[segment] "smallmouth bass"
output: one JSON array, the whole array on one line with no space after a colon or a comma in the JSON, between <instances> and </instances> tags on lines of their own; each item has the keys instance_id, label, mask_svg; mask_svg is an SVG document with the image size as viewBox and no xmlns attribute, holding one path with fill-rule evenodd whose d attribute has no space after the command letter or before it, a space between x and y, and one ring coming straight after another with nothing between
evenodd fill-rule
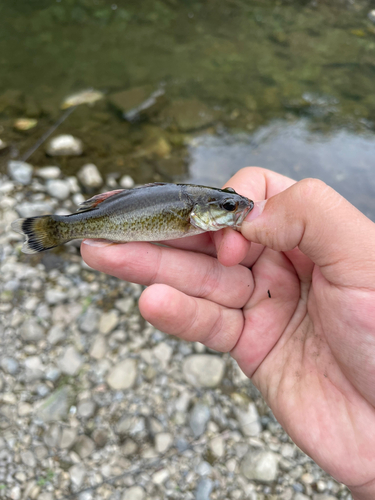
<instances>
[{"instance_id":1,"label":"smallmouth bass","mask_svg":"<svg viewBox=\"0 0 375 500\"><path fill-rule=\"evenodd\" d=\"M75 239L90 238L99 238L119 242L142 241L159 241L180 238L197 234L207 231L215 231L228 227L238 230L243 221L254 205L252 201L238 194L231 188L222 189L186 184L153 183L136 188L111 191L94 196L80 205L76 213L64 216L49 215L18 219L12 223L12 229L27 238L21 250L28 255L47 250Z\"/></svg>"}]
</instances>

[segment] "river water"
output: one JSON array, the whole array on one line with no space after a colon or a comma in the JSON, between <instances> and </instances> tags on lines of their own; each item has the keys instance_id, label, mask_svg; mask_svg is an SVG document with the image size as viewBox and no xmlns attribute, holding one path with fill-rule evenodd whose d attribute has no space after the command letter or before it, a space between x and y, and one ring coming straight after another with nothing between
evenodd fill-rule
<instances>
[{"instance_id":1,"label":"river water","mask_svg":"<svg viewBox=\"0 0 375 500\"><path fill-rule=\"evenodd\" d=\"M80 105L55 133L70 133L82 140L86 149L81 157L48 157L43 146L28 159L35 166L57 164L67 173L74 173L85 163L95 163L104 174L129 174L138 182L185 180L219 186L238 169L248 165L260 165L296 178L317 177L330 184L375 221L375 91L375 23L371 16L371 2L323 2L254 0L166 1L40 0L29 2L15 0L0 3L0 138L10 146L0 156L0 168L5 169L9 158L20 158L61 116L60 103L67 95L90 87L102 91L105 97L93 106ZM139 89L147 94L162 88L163 100L153 113L143 113L134 121L126 121L113 96ZM14 130L14 121L21 117L36 118L37 126L27 131Z\"/></svg>"}]
</instances>

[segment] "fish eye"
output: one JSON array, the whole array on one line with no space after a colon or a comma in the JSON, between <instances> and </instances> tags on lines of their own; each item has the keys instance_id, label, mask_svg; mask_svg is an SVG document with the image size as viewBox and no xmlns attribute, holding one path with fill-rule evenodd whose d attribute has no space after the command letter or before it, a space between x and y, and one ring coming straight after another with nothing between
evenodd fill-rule
<instances>
[{"instance_id":1,"label":"fish eye","mask_svg":"<svg viewBox=\"0 0 375 500\"><path fill-rule=\"evenodd\" d=\"M232 200L225 200L223 204L222 203L222 208L226 210L227 211L231 212L235 210L239 204Z\"/></svg>"}]
</instances>

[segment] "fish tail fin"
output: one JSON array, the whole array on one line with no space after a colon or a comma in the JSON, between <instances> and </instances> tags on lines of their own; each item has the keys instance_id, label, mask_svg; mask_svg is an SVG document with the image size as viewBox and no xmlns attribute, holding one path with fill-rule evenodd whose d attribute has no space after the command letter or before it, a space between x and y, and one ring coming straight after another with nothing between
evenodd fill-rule
<instances>
[{"instance_id":1,"label":"fish tail fin","mask_svg":"<svg viewBox=\"0 0 375 500\"><path fill-rule=\"evenodd\" d=\"M40 216L18 219L11 224L12 229L17 232L24 235L26 238L21 251L26 254L32 254L44 251L55 247L65 242L67 240L62 240L59 236L58 227L58 223L50 214L45 216Z\"/></svg>"}]
</instances>

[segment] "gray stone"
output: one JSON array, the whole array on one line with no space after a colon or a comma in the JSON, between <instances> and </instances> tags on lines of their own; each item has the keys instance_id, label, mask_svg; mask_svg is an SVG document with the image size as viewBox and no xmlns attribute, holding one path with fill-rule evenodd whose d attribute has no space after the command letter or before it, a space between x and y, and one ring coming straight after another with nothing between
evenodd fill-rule
<instances>
[{"instance_id":1,"label":"gray stone","mask_svg":"<svg viewBox=\"0 0 375 500\"><path fill-rule=\"evenodd\" d=\"M67 449L71 448L74 444L76 440L77 436L77 429L75 428L63 428L61 434L59 445L59 447L63 449Z\"/></svg>"},{"instance_id":2,"label":"gray stone","mask_svg":"<svg viewBox=\"0 0 375 500\"><path fill-rule=\"evenodd\" d=\"M78 417L85 418L89 418L93 416L95 412L96 408L96 405L94 401L89 399L84 399L86 400L81 400L78 404L77 409L77 413Z\"/></svg>"},{"instance_id":3,"label":"gray stone","mask_svg":"<svg viewBox=\"0 0 375 500\"><path fill-rule=\"evenodd\" d=\"M53 493L45 491L38 495L37 500L54 500Z\"/></svg>"},{"instance_id":4,"label":"gray stone","mask_svg":"<svg viewBox=\"0 0 375 500\"><path fill-rule=\"evenodd\" d=\"M56 345L65 340L66 336L66 332L62 327L61 325L57 324L56 323L49 331L47 337L48 342L53 345Z\"/></svg>"},{"instance_id":5,"label":"gray stone","mask_svg":"<svg viewBox=\"0 0 375 500\"><path fill-rule=\"evenodd\" d=\"M81 367L83 362L82 358L73 346L68 346L65 351L63 355L59 360L59 366L62 372L68 375L76 375Z\"/></svg>"},{"instance_id":6,"label":"gray stone","mask_svg":"<svg viewBox=\"0 0 375 500\"><path fill-rule=\"evenodd\" d=\"M36 460L34 455L31 450L27 450L23 452L21 452L20 456L23 463L25 465L28 467L33 468L36 466Z\"/></svg>"},{"instance_id":7,"label":"gray stone","mask_svg":"<svg viewBox=\"0 0 375 500\"><path fill-rule=\"evenodd\" d=\"M49 195L62 201L67 199L69 197L70 193L70 189L69 184L65 181L57 179L56 180L52 179L54 180L49 180L47 183L47 191Z\"/></svg>"},{"instance_id":8,"label":"gray stone","mask_svg":"<svg viewBox=\"0 0 375 500\"><path fill-rule=\"evenodd\" d=\"M76 138L69 134L64 134L58 136L51 139L47 145L46 150L47 154L51 156L77 156L82 154L83 150L83 145L81 140Z\"/></svg>"},{"instance_id":9,"label":"gray stone","mask_svg":"<svg viewBox=\"0 0 375 500\"><path fill-rule=\"evenodd\" d=\"M9 357L3 357L0 362L1 363L1 367L4 372L9 374L11 375L15 375L19 370L19 365L18 361L13 358Z\"/></svg>"},{"instance_id":10,"label":"gray stone","mask_svg":"<svg viewBox=\"0 0 375 500\"><path fill-rule=\"evenodd\" d=\"M116 308L120 310L121 312L125 314L129 314L133 308L134 306L134 301L133 297L130 296L125 298L117 300L115 303Z\"/></svg>"},{"instance_id":11,"label":"gray stone","mask_svg":"<svg viewBox=\"0 0 375 500\"><path fill-rule=\"evenodd\" d=\"M211 125L217 117L218 113L210 109L202 102L197 99L180 99L172 103L164 110L163 115L166 121L173 121L181 131L185 132L200 129Z\"/></svg>"},{"instance_id":12,"label":"gray stone","mask_svg":"<svg viewBox=\"0 0 375 500\"><path fill-rule=\"evenodd\" d=\"M93 307L88 307L87 311L80 317L79 321L79 325L81 330L86 333L93 333L96 328L97 328L100 315L100 314L99 310Z\"/></svg>"},{"instance_id":13,"label":"gray stone","mask_svg":"<svg viewBox=\"0 0 375 500\"><path fill-rule=\"evenodd\" d=\"M257 450L251 449L245 456L241 465L241 473L248 479L258 481L264 483L270 483L276 480L278 473L279 456L271 451Z\"/></svg>"},{"instance_id":14,"label":"gray stone","mask_svg":"<svg viewBox=\"0 0 375 500\"><path fill-rule=\"evenodd\" d=\"M375 23L375 9L371 10L368 14L368 18L371 22Z\"/></svg>"},{"instance_id":15,"label":"gray stone","mask_svg":"<svg viewBox=\"0 0 375 500\"><path fill-rule=\"evenodd\" d=\"M165 102L164 91L163 89L159 89L155 90L152 85L144 85L146 86L136 87L115 93L109 96L109 102L122 113L122 115L126 120L131 121L135 120L141 115L149 115L158 111Z\"/></svg>"},{"instance_id":16,"label":"gray stone","mask_svg":"<svg viewBox=\"0 0 375 500\"><path fill-rule=\"evenodd\" d=\"M58 289L50 288L46 290L45 295L45 300L46 300L48 304L53 305L60 303L67 299L67 293Z\"/></svg>"},{"instance_id":17,"label":"gray stone","mask_svg":"<svg viewBox=\"0 0 375 500\"><path fill-rule=\"evenodd\" d=\"M95 448L95 444L89 437L85 435L80 435L76 441L74 448L76 452L77 452L81 459L83 459L91 455Z\"/></svg>"},{"instance_id":18,"label":"gray stone","mask_svg":"<svg viewBox=\"0 0 375 500\"><path fill-rule=\"evenodd\" d=\"M56 367L51 367L47 369L45 375L46 380L48 380L52 382L56 382L60 377L61 375L61 371Z\"/></svg>"},{"instance_id":19,"label":"gray stone","mask_svg":"<svg viewBox=\"0 0 375 500\"><path fill-rule=\"evenodd\" d=\"M94 441L97 446L101 448L104 447L108 440L108 432L104 429L95 429L92 435Z\"/></svg>"},{"instance_id":20,"label":"gray stone","mask_svg":"<svg viewBox=\"0 0 375 500\"><path fill-rule=\"evenodd\" d=\"M124 389L129 389L134 385L137 374L137 362L133 359L129 358L120 362L113 367L109 373L107 378L107 382L110 387L117 390Z\"/></svg>"},{"instance_id":21,"label":"gray stone","mask_svg":"<svg viewBox=\"0 0 375 500\"><path fill-rule=\"evenodd\" d=\"M10 176L14 181L24 185L28 185L31 181L32 177L33 169L32 165L22 161L8 161L8 172Z\"/></svg>"},{"instance_id":22,"label":"gray stone","mask_svg":"<svg viewBox=\"0 0 375 500\"><path fill-rule=\"evenodd\" d=\"M43 436L43 440L46 445L51 448L57 447L60 441L61 437L61 431L60 426L56 424L52 424L46 431Z\"/></svg>"},{"instance_id":23,"label":"gray stone","mask_svg":"<svg viewBox=\"0 0 375 500\"><path fill-rule=\"evenodd\" d=\"M246 436L255 436L259 435L262 430L262 426L260 421L258 412L255 404L251 402L248 406L246 410L236 407L234 411L242 432Z\"/></svg>"},{"instance_id":24,"label":"gray stone","mask_svg":"<svg viewBox=\"0 0 375 500\"><path fill-rule=\"evenodd\" d=\"M52 213L54 209L54 205L48 201L37 201L35 202L24 202L19 204L15 207L18 213L22 217L30 217L43 215L47 215Z\"/></svg>"},{"instance_id":25,"label":"gray stone","mask_svg":"<svg viewBox=\"0 0 375 500\"><path fill-rule=\"evenodd\" d=\"M112 331L118 325L119 321L119 315L118 311L114 310L110 311L102 314L99 321L99 332L102 334L106 335Z\"/></svg>"},{"instance_id":26,"label":"gray stone","mask_svg":"<svg viewBox=\"0 0 375 500\"><path fill-rule=\"evenodd\" d=\"M173 353L173 350L171 346L164 342L161 342L154 347L153 352L154 355L160 363L162 367L162 368L166 368L170 360Z\"/></svg>"},{"instance_id":27,"label":"gray stone","mask_svg":"<svg viewBox=\"0 0 375 500\"><path fill-rule=\"evenodd\" d=\"M206 477L202 477L199 481L197 487L195 496L195 500L210 500L211 497L211 493L213 489L213 482L210 478Z\"/></svg>"},{"instance_id":28,"label":"gray stone","mask_svg":"<svg viewBox=\"0 0 375 500\"><path fill-rule=\"evenodd\" d=\"M337 497L334 496L329 494L315 494L312 496L312 500L337 500Z\"/></svg>"},{"instance_id":29,"label":"gray stone","mask_svg":"<svg viewBox=\"0 0 375 500\"><path fill-rule=\"evenodd\" d=\"M27 342L37 342L44 338L44 329L38 322L35 318L30 318L23 323L20 329L20 334L23 340Z\"/></svg>"},{"instance_id":30,"label":"gray stone","mask_svg":"<svg viewBox=\"0 0 375 500\"><path fill-rule=\"evenodd\" d=\"M169 478L170 474L168 470L167 468L159 470L152 475L152 480L155 484L160 485L162 484Z\"/></svg>"},{"instance_id":31,"label":"gray stone","mask_svg":"<svg viewBox=\"0 0 375 500\"><path fill-rule=\"evenodd\" d=\"M107 343L105 337L102 335L97 335L94 340L94 342L90 350L90 356L94 358L95 359L101 359L105 356L107 349Z\"/></svg>"},{"instance_id":32,"label":"gray stone","mask_svg":"<svg viewBox=\"0 0 375 500\"><path fill-rule=\"evenodd\" d=\"M132 486L125 491L122 496L122 500L143 500L146 498L144 489L140 486Z\"/></svg>"},{"instance_id":33,"label":"gray stone","mask_svg":"<svg viewBox=\"0 0 375 500\"><path fill-rule=\"evenodd\" d=\"M61 171L59 167L55 166L45 166L47 167L43 167L36 170L36 175L46 180L49 180L56 179L61 175Z\"/></svg>"},{"instance_id":34,"label":"gray stone","mask_svg":"<svg viewBox=\"0 0 375 500\"><path fill-rule=\"evenodd\" d=\"M44 375L44 367L41 360L39 356L31 356L27 358L26 358L25 362L24 362L26 370L26 377L28 381L37 380L43 377Z\"/></svg>"},{"instance_id":35,"label":"gray stone","mask_svg":"<svg viewBox=\"0 0 375 500\"><path fill-rule=\"evenodd\" d=\"M293 496L293 500L310 500L310 498L302 493L298 492Z\"/></svg>"},{"instance_id":36,"label":"gray stone","mask_svg":"<svg viewBox=\"0 0 375 500\"><path fill-rule=\"evenodd\" d=\"M63 419L67 416L71 402L72 394L71 390L69 386L65 386L55 391L45 400L40 403L37 408L37 416L45 422L49 422Z\"/></svg>"},{"instance_id":37,"label":"gray stone","mask_svg":"<svg viewBox=\"0 0 375 500\"><path fill-rule=\"evenodd\" d=\"M80 181L84 187L90 190L98 188L103 184L103 179L97 167L93 164L85 164L79 171L77 176Z\"/></svg>"},{"instance_id":38,"label":"gray stone","mask_svg":"<svg viewBox=\"0 0 375 500\"><path fill-rule=\"evenodd\" d=\"M86 475L86 470L83 464L76 464L69 469L69 474L72 485L76 488L80 488L83 483L84 479Z\"/></svg>"},{"instance_id":39,"label":"gray stone","mask_svg":"<svg viewBox=\"0 0 375 500\"><path fill-rule=\"evenodd\" d=\"M221 382L223 378L225 369L225 363L223 359L214 355L196 354L188 357L183 364L183 372L186 379L190 384L196 387L217 387Z\"/></svg>"},{"instance_id":40,"label":"gray stone","mask_svg":"<svg viewBox=\"0 0 375 500\"><path fill-rule=\"evenodd\" d=\"M211 474L212 473L212 469L211 465L207 462L205 461L201 461L198 465L196 469L196 471L199 476L206 476Z\"/></svg>"},{"instance_id":41,"label":"gray stone","mask_svg":"<svg viewBox=\"0 0 375 500\"><path fill-rule=\"evenodd\" d=\"M217 458L220 458L224 456L225 449L224 446L224 441L221 435L215 437L209 441L209 448L214 456Z\"/></svg>"},{"instance_id":42,"label":"gray stone","mask_svg":"<svg viewBox=\"0 0 375 500\"><path fill-rule=\"evenodd\" d=\"M193 432L195 438L200 436L204 433L207 424L210 418L210 410L208 406L201 404L196 404L192 410L190 415L189 422L190 427Z\"/></svg>"}]
</instances>

